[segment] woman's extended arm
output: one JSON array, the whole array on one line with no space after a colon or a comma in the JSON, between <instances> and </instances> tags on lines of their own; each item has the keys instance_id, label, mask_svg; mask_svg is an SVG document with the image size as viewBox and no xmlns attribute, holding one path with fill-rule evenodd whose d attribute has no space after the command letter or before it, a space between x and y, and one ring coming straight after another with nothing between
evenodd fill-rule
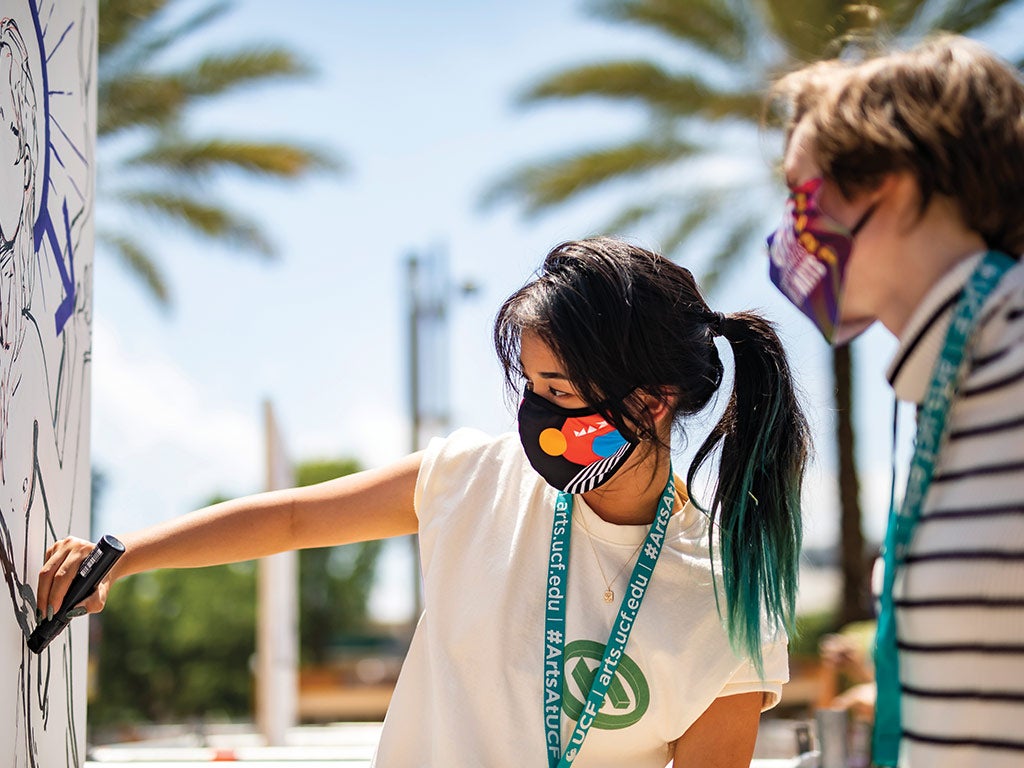
<instances>
[{"instance_id":1,"label":"woman's extended arm","mask_svg":"<svg viewBox=\"0 0 1024 768\"><path fill-rule=\"evenodd\" d=\"M422 456L418 452L384 468L370 470L305 487L262 493L220 503L121 537L127 551L90 598L82 604L92 613L102 609L110 586L117 578L158 568L195 567L242 561L294 549L336 545L414 533L418 527L414 506L414 491ZM58 541L48 549L38 580L37 606L40 611L57 610L79 565L93 548L90 542L71 537Z\"/></svg>"}]
</instances>

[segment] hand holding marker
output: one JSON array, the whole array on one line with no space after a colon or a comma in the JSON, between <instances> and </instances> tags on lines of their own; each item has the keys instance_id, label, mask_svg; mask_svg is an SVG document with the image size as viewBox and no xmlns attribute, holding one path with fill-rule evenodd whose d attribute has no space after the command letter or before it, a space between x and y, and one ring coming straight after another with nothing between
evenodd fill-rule
<instances>
[{"instance_id":1,"label":"hand holding marker","mask_svg":"<svg viewBox=\"0 0 1024 768\"><path fill-rule=\"evenodd\" d=\"M68 616L68 612L90 595L120 557L125 551L124 545L113 536L105 535L82 563L63 600L60 608L53 617L40 622L27 641L28 649L38 654L68 625L72 617Z\"/></svg>"}]
</instances>

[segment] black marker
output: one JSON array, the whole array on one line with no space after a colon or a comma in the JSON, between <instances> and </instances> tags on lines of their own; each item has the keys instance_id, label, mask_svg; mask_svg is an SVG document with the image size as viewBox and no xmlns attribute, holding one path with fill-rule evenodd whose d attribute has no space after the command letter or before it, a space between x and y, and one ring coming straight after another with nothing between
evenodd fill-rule
<instances>
[{"instance_id":1,"label":"black marker","mask_svg":"<svg viewBox=\"0 0 1024 768\"><path fill-rule=\"evenodd\" d=\"M125 551L124 545L113 536L104 535L94 549L82 563L63 600L61 607L51 619L46 619L39 623L27 641L28 648L35 653L40 653L71 622L66 613L84 600L93 592L98 584Z\"/></svg>"}]
</instances>

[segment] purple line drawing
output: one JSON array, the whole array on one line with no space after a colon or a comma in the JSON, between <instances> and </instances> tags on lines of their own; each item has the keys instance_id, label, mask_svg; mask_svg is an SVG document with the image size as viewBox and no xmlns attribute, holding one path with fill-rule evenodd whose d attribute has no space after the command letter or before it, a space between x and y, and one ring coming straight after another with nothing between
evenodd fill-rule
<instances>
[{"instance_id":1,"label":"purple line drawing","mask_svg":"<svg viewBox=\"0 0 1024 768\"><path fill-rule=\"evenodd\" d=\"M34 587L45 549L66 534L88 536L90 477L88 441L92 310L93 194L95 175L96 4L91 0L0 0L0 566L4 582L0 607L0 733L10 749L0 751L0 768L77 768L83 762L86 628L73 626L38 656L28 651L24 641L36 624Z\"/></svg>"}]
</instances>

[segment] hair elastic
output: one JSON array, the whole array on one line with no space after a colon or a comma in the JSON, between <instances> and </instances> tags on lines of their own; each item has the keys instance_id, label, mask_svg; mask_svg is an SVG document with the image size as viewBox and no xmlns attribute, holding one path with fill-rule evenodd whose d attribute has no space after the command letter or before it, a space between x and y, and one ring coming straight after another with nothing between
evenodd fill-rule
<instances>
[{"instance_id":1,"label":"hair elastic","mask_svg":"<svg viewBox=\"0 0 1024 768\"><path fill-rule=\"evenodd\" d=\"M710 330L714 336L723 336L723 329L726 318L724 314L720 312L710 312L704 318Z\"/></svg>"}]
</instances>

